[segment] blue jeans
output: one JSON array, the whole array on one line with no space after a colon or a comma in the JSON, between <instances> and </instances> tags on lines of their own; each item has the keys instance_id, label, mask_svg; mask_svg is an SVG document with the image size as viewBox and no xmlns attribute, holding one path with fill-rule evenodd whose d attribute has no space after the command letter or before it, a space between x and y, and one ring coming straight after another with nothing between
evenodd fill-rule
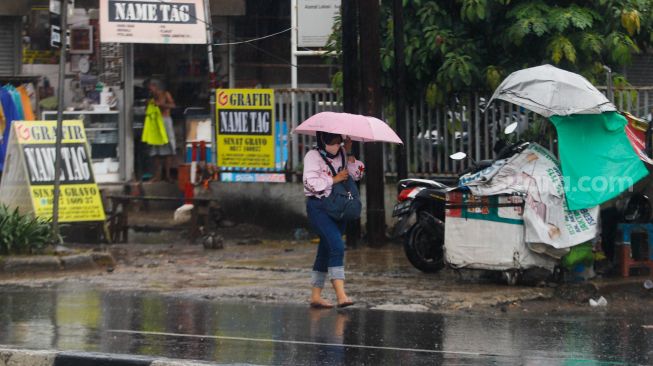
<instances>
[{"instance_id":1,"label":"blue jeans","mask_svg":"<svg viewBox=\"0 0 653 366\"><path fill-rule=\"evenodd\" d=\"M312 283L313 287L323 288L327 272L332 279L340 279L344 280L344 244L342 240L342 235L345 228L345 222L337 222L329 216L324 208L321 200L308 198L306 206L308 218L314 230L318 235L320 240L313 268Z\"/></svg>"}]
</instances>

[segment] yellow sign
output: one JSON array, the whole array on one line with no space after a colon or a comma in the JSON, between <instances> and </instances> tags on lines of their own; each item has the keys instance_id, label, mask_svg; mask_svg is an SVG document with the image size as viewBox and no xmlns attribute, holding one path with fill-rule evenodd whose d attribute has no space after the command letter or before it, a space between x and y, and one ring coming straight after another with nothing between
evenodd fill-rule
<instances>
[{"instance_id":1,"label":"yellow sign","mask_svg":"<svg viewBox=\"0 0 653 366\"><path fill-rule=\"evenodd\" d=\"M270 89L218 89L216 93L217 143L217 162L219 167L238 168L275 168L274 109L274 91Z\"/></svg>"},{"instance_id":2,"label":"yellow sign","mask_svg":"<svg viewBox=\"0 0 653 366\"><path fill-rule=\"evenodd\" d=\"M1 202L24 209L31 206L29 211L39 217L52 218L55 171L55 153L56 121L15 121L12 125L3 177L0 187ZM83 121L64 121L62 133L60 187L59 222L104 221L105 217L100 194L93 175L91 157L88 149ZM27 200L28 195L31 199Z\"/></svg>"}]
</instances>

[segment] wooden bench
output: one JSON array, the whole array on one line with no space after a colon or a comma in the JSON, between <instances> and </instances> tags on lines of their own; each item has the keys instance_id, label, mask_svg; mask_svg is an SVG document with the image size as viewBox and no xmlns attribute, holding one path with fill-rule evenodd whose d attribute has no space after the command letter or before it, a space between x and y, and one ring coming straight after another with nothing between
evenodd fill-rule
<instances>
[{"instance_id":1,"label":"wooden bench","mask_svg":"<svg viewBox=\"0 0 653 366\"><path fill-rule=\"evenodd\" d=\"M208 226L209 222L209 214L212 202L217 202L216 198L199 198L187 199L176 197L117 195L114 194L106 196L111 202L111 210L107 217L108 227L112 243L124 243L128 241L128 232L130 227L137 227L134 225L129 225L128 221L130 208L132 204L139 201L146 204L153 201L166 202L178 202L180 206L187 201L191 202L194 206L191 212L190 231L191 242L201 235L200 226ZM168 227L159 227L162 229L171 229Z\"/></svg>"}]
</instances>

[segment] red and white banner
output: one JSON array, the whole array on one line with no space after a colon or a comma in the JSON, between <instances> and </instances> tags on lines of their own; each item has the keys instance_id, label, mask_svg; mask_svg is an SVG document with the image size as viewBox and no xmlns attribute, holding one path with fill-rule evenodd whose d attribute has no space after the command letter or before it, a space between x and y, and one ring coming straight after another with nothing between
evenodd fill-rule
<instances>
[{"instance_id":1,"label":"red and white banner","mask_svg":"<svg viewBox=\"0 0 653 366\"><path fill-rule=\"evenodd\" d=\"M646 151L646 132L642 128L638 126L641 122L637 121L633 116L628 114L624 114L628 121L625 130L627 136L632 146L639 157L642 161L648 164L653 165L653 160L647 156Z\"/></svg>"},{"instance_id":2,"label":"red and white banner","mask_svg":"<svg viewBox=\"0 0 653 366\"><path fill-rule=\"evenodd\" d=\"M100 40L104 43L141 43L174 44L207 44L206 23L203 0L100 0Z\"/></svg>"}]
</instances>

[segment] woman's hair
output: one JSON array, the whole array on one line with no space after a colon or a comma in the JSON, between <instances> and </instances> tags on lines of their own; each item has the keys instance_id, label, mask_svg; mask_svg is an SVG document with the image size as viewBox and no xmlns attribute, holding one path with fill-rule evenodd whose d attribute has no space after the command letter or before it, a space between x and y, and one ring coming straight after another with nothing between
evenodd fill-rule
<instances>
[{"instance_id":1,"label":"woman's hair","mask_svg":"<svg viewBox=\"0 0 653 366\"><path fill-rule=\"evenodd\" d=\"M327 143L337 137L341 137L342 139L342 135L338 134L331 133L319 131L316 132L317 145L319 149L324 150Z\"/></svg>"},{"instance_id":2,"label":"woman's hair","mask_svg":"<svg viewBox=\"0 0 653 366\"><path fill-rule=\"evenodd\" d=\"M157 79L149 79L147 82L146 80L148 88L151 85L155 86L158 90L163 91L165 91L165 86L163 82Z\"/></svg>"}]
</instances>

